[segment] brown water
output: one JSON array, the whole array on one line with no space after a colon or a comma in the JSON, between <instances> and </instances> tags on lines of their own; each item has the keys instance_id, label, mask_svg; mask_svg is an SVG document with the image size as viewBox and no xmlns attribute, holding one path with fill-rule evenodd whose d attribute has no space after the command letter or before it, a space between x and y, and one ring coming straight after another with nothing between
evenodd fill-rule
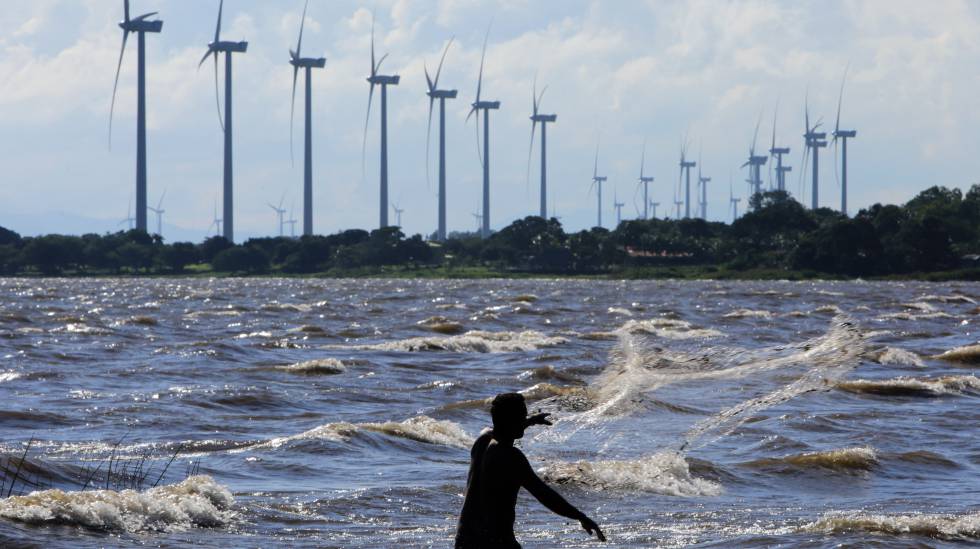
<instances>
[{"instance_id":1,"label":"brown water","mask_svg":"<svg viewBox=\"0 0 980 549\"><path fill-rule=\"evenodd\" d=\"M558 420L555 426L530 432L521 445L539 472L605 527L611 546L834 547L843 544L920 547L980 543L980 443L977 436L980 352L976 330L980 284L785 282L413 281L251 279L237 280L0 279L0 481L0 543L34 543L48 547L127 545L370 547L449 545L465 482L469 443L489 423L484 400L497 392L518 390ZM527 547L594 547L583 531L521 496L517 535ZM9 498L4 498L29 440L31 448ZM132 472L143 470L145 481L131 481Z\"/></svg>"}]
</instances>

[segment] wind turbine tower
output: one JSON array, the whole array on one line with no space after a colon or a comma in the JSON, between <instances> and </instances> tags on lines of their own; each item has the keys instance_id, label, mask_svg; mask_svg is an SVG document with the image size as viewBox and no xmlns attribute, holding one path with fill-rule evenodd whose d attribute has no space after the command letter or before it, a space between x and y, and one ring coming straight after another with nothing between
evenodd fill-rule
<instances>
[{"instance_id":1,"label":"wind turbine tower","mask_svg":"<svg viewBox=\"0 0 980 549\"><path fill-rule=\"evenodd\" d=\"M132 215L132 199L127 206L127 217L120 221L118 225L126 224L128 230L132 230L134 228L134 224L136 220Z\"/></svg>"},{"instance_id":2,"label":"wind turbine tower","mask_svg":"<svg viewBox=\"0 0 980 549\"><path fill-rule=\"evenodd\" d=\"M313 235L313 200L312 135L312 69L316 68L321 69L325 67L326 58L302 58L301 51L303 33L308 5L308 0L304 6L296 51L290 50L290 63L294 69L291 109L290 128L290 149L292 155L293 123L293 116L295 108L295 99L298 76L300 69L304 69L305 75L305 129L303 207L303 235ZM282 214L280 214L280 236L282 236Z\"/></svg>"},{"instance_id":3,"label":"wind turbine tower","mask_svg":"<svg viewBox=\"0 0 980 549\"><path fill-rule=\"evenodd\" d=\"M486 52L490 29L488 26L483 46L475 102L471 104L471 109L467 117L467 122L472 115L476 113L477 148L479 154L480 148L480 110L483 115L483 148L481 158L483 182L482 187L482 213L481 218L482 224L480 232L483 239L488 238L490 234L490 182L489 159L489 111L500 109L500 101L487 101L481 99L482 79Z\"/></svg>"},{"instance_id":4,"label":"wind turbine tower","mask_svg":"<svg viewBox=\"0 0 980 549\"><path fill-rule=\"evenodd\" d=\"M742 199L734 197L732 183L730 178L730 197L729 202L731 206L732 210L732 221L734 222L738 217L738 205Z\"/></svg>"},{"instance_id":5,"label":"wind turbine tower","mask_svg":"<svg viewBox=\"0 0 980 549\"><path fill-rule=\"evenodd\" d=\"M700 218L707 220L707 187L711 180L711 177L701 176L699 168L699 175L698 180L701 193L700 204Z\"/></svg>"},{"instance_id":6,"label":"wind turbine tower","mask_svg":"<svg viewBox=\"0 0 980 549\"><path fill-rule=\"evenodd\" d=\"M208 230L208 234L210 234L211 229L215 229L215 236L221 236L222 224L222 219L218 216L218 212L217 199L215 199L213 211L213 217L212 222Z\"/></svg>"},{"instance_id":7,"label":"wind turbine tower","mask_svg":"<svg viewBox=\"0 0 980 549\"><path fill-rule=\"evenodd\" d=\"M844 130L840 129L840 117L844 86L846 80L847 70L845 70L840 92L835 127L833 134L833 140L835 147L839 139L841 143L841 159L842 163L841 168L841 213L846 216L847 214L847 194L848 190L847 167L847 140L851 138L855 138L857 134L856 130Z\"/></svg>"},{"instance_id":8,"label":"wind turbine tower","mask_svg":"<svg viewBox=\"0 0 980 549\"><path fill-rule=\"evenodd\" d=\"M749 179L747 180L751 189L751 195L762 193L762 188L761 167L767 164L768 156L756 155L756 146L759 128L761 124L761 115L755 130L752 143L750 148L748 160L740 167L749 167Z\"/></svg>"},{"instance_id":9,"label":"wind turbine tower","mask_svg":"<svg viewBox=\"0 0 980 549\"><path fill-rule=\"evenodd\" d=\"M621 212L622 214L622 209L625 205L625 203L619 202L617 194L614 191L614 209L616 210L617 228L621 224L622 220Z\"/></svg>"},{"instance_id":10,"label":"wind turbine tower","mask_svg":"<svg viewBox=\"0 0 980 549\"><path fill-rule=\"evenodd\" d=\"M542 90L541 95L537 94L535 81L532 91L532 104L533 110L530 119L532 122L531 143L529 153L528 165L530 166L530 157L533 150L534 137L537 124L541 123L541 162L540 175L541 179L540 186L540 205L539 214L543 219L547 219L547 157L546 134L547 124L556 122L557 118L557 114L541 114L539 111L540 104L547 87ZM599 226L601 226L601 211L600 218ZM601 195L601 184L600 186L600 197Z\"/></svg>"},{"instance_id":11,"label":"wind turbine tower","mask_svg":"<svg viewBox=\"0 0 980 549\"><path fill-rule=\"evenodd\" d=\"M157 215L157 229L156 233L158 236L162 236L162 215L166 212L162 207L162 203L164 198L166 194L166 191L163 192L159 200L156 208L150 207L148 209Z\"/></svg>"},{"instance_id":12,"label":"wind turbine tower","mask_svg":"<svg viewBox=\"0 0 980 549\"><path fill-rule=\"evenodd\" d=\"M653 177L644 175L645 159L645 143L641 157L641 166L640 175L638 181L638 187L643 186L643 201L644 205L643 212L643 219L645 220L649 219L649 208L650 204L649 195L649 184L655 181Z\"/></svg>"},{"instance_id":13,"label":"wind turbine tower","mask_svg":"<svg viewBox=\"0 0 980 549\"><path fill-rule=\"evenodd\" d=\"M146 94L145 71L145 33L158 33L162 31L163 22L159 20L148 21L156 12L141 15L135 18L130 18L130 0L124 0L124 20L118 24L123 31L122 45L120 52L110 108L109 125L109 143L111 148L112 122L116 92L128 37L131 32L137 34L138 47L137 78L137 148L136 171L136 228L142 231L147 231L147 165L146 142Z\"/></svg>"},{"instance_id":14,"label":"wind turbine tower","mask_svg":"<svg viewBox=\"0 0 980 549\"><path fill-rule=\"evenodd\" d=\"M592 180L592 184L589 188L595 187L597 191L597 227L602 227L602 184L607 181L607 176L599 176L597 168L598 164L598 144L597 144L595 157L594 170L594 174Z\"/></svg>"},{"instance_id":15,"label":"wind turbine tower","mask_svg":"<svg viewBox=\"0 0 980 549\"><path fill-rule=\"evenodd\" d=\"M395 214L396 226L402 227L402 215L405 210L398 207L398 205L392 202L392 207Z\"/></svg>"},{"instance_id":16,"label":"wind turbine tower","mask_svg":"<svg viewBox=\"0 0 980 549\"><path fill-rule=\"evenodd\" d=\"M214 57L216 99L218 102L218 68L219 54L225 53L225 106L224 121L221 126L224 133L223 195L223 221L224 225L223 236L230 241L234 242L233 185L232 95L232 57L234 53L243 53L247 51L248 43L244 41L239 42L221 41L220 35L221 31L223 8L223 0L221 0L213 42L208 45L208 50L199 63L199 68L210 56ZM218 105L219 123L221 119L220 100Z\"/></svg>"},{"instance_id":17,"label":"wind turbine tower","mask_svg":"<svg viewBox=\"0 0 980 549\"><path fill-rule=\"evenodd\" d=\"M282 207L285 195L284 195L279 204L278 207L270 202L268 205L277 215L279 232L279 237L284 237L284 215L288 212Z\"/></svg>"},{"instance_id":18,"label":"wind turbine tower","mask_svg":"<svg viewBox=\"0 0 980 549\"><path fill-rule=\"evenodd\" d=\"M783 165L783 155L790 155L791 149L787 147L776 147L776 126L778 111L778 103L774 117L771 146L769 152L771 157L775 159L776 187L776 191L785 191L786 187L785 182L787 173L791 171L792 167Z\"/></svg>"},{"instance_id":19,"label":"wind turbine tower","mask_svg":"<svg viewBox=\"0 0 980 549\"><path fill-rule=\"evenodd\" d=\"M379 60L375 61L374 34L374 23L372 19L371 42L371 73L367 80L370 85L367 112L364 131L364 139L362 145L362 164L366 149L367 133L375 85L380 86L381 90L380 104L381 112L380 163L380 206L379 227L383 228L388 226L388 194L389 190L388 181L387 122L387 86L398 86L401 77L397 75L383 75L378 72L382 63L389 54L383 55Z\"/></svg>"},{"instance_id":20,"label":"wind turbine tower","mask_svg":"<svg viewBox=\"0 0 980 549\"><path fill-rule=\"evenodd\" d=\"M659 202L651 201L649 204L652 209L652 218L656 218L657 216L656 211L657 213L657 207L661 206Z\"/></svg>"},{"instance_id":21,"label":"wind turbine tower","mask_svg":"<svg viewBox=\"0 0 980 549\"><path fill-rule=\"evenodd\" d=\"M686 175L684 204L685 208L685 218L690 218L691 193L690 184L690 172L691 168L696 167L698 163L686 160L686 152L687 146L686 144L682 147L681 154L680 167L682 175Z\"/></svg>"},{"instance_id":22,"label":"wind turbine tower","mask_svg":"<svg viewBox=\"0 0 980 549\"><path fill-rule=\"evenodd\" d=\"M451 38L443 51L434 79L430 77L426 67L424 71L427 83L427 94L430 98L429 107L428 128L426 142L426 166L428 167L429 140L431 131L431 125L434 103L438 98L439 104L439 177L438 200L438 225L436 237L438 241L445 241L447 236L446 210L447 206L446 185L445 126L445 99L456 99L458 90L439 89L438 84L444 60L453 41Z\"/></svg>"},{"instance_id":23,"label":"wind turbine tower","mask_svg":"<svg viewBox=\"0 0 980 549\"><path fill-rule=\"evenodd\" d=\"M294 215L295 204L292 204L289 215L289 219L284 222L291 226L290 235L291 238L296 238L296 234L295 227L299 220L295 219Z\"/></svg>"},{"instance_id":24,"label":"wind turbine tower","mask_svg":"<svg viewBox=\"0 0 980 549\"><path fill-rule=\"evenodd\" d=\"M805 104L805 132L803 136L805 140L805 146L803 168L805 173L807 153L812 153L813 158L812 173L812 209L816 210L819 206L819 149L827 147L826 132L817 132L822 123L819 121L811 127L809 123L808 100Z\"/></svg>"}]
</instances>

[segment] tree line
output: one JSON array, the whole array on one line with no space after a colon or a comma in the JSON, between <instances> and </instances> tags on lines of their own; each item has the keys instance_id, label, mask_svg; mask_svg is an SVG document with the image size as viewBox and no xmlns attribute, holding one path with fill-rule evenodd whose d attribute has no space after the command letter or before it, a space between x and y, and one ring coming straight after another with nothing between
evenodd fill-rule
<instances>
[{"instance_id":1,"label":"tree line","mask_svg":"<svg viewBox=\"0 0 980 549\"><path fill-rule=\"evenodd\" d=\"M0 226L0 275L136 275L214 272L237 274L372 274L398 269L415 272L477 267L490 274L531 273L558 275L604 275L653 273L665 269L698 266L733 273L760 271L801 271L812 275L857 276L913 275L972 267L980 251L980 184L965 192L938 186L927 189L902 206L875 204L850 218L828 208L809 210L784 192L764 192L751 197L749 212L730 224L694 219L627 220L613 230L598 227L568 234L558 220L532 216L519 219L485 239L474 233L453 233L446 242L431 242L420 235L406 236L397 226L370 231L353 229L326 236L254 238L237 245L217 236L196 244L187 242L166 243L158 236L135 230L107 234L23 236Z\"/></svg>"}]
</instances>

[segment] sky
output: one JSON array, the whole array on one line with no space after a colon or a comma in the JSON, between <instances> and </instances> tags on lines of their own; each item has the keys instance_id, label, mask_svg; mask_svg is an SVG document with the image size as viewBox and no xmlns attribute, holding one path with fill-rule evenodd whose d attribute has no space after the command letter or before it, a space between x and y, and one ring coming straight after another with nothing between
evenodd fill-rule
<instances>
[{"instance_id":1,"label":"sky","mask_svg":"<svg viewBox=\"0 0 980 549\"><path fill-rule=\"evenodd\" d=\"M791 147L788 189L799 197L805 98L812 117L832 131L842 77L848 69L840 126L859 132L848 148L850 213L877 202L902 203L933 184L968 189L978 178L980 139L980 3L961 0L833 0L784 2L756 0L551 0L311 0L307 17L302 56L326 56L327 65L313 75L314 225L316 233L378 226L379 113L376 93L363 165L362 143L367 105L371 23L374 13L378 54L390 52L383 71L401 75L401 84L389 91L390 196L402 209L405 232L431 234L437 225L437 127L434 123L426 178L426 133L428 112L423 63L434 68L447 41L454 36L439 86L460 91L446 106L449 231L473 230L480 207L482 176L473 121L464 122L475 95L483 37L491 22L482 98L503 103L491 116L491 227L498 230L516 218L537 213L538 152L528 167L532 83L547 87L541 110L559 115L548 129L549 208L570 231L595 226L597 202L589 188L598 144L598 170L608 177L601 204L606 227L615 220L614 199L624 202L623 218L635 218L642 202L636 194L642 150L646 149L646 174L655 177L650 197L664 204L673 203L681 144L712 180L708 192L708 219L730 222L730 180L736 197L747 195L745 161L760 119L757 149L768 150L775 124L776 144ZM122 229L135 193L136 40L130 39L119 84L111 150L108 143L109 106L121 40L122 1L107 0L5 0L0 22L0 224L23 234L104 232ZM132 0L134 15L158 10L164 32L147 36L148 173L150 205L162 201L164 239L200 241L208 234L222 179L222 136L215 105L213 68L197 66L214 32L219 0ZM302 81L297 96L294 165L290 152L290 102L292 74L287 51L296 45L303 0L226 0L222 39L249 41L249 50L234 60L235 238L278 235L277 216L268 203L280 203L302 218ZM820 151L821 205L840 208L834 147Z\"/></svg>"}]
</instances>

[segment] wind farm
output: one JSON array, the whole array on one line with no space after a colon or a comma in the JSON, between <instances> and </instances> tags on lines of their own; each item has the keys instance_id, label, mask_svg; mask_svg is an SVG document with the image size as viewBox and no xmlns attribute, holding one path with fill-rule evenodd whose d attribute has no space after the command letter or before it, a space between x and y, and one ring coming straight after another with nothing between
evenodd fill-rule
<instances>
[{"instance_id":1,"label":"wind farm","mask_svg":"<svg viewBox=\"0 0 980 549\"><path fill-rule=\"evenodd\" d=\"M980 545L979 346L974 327L980 314L980 103L971 67L980 64L980 7L961 0L914 2L731 0L710 2L434 0L25 0L4 2L0 28L0 546L54 549L104 546L225 547L944 547Z\"/></svg>"}]
</instances>

